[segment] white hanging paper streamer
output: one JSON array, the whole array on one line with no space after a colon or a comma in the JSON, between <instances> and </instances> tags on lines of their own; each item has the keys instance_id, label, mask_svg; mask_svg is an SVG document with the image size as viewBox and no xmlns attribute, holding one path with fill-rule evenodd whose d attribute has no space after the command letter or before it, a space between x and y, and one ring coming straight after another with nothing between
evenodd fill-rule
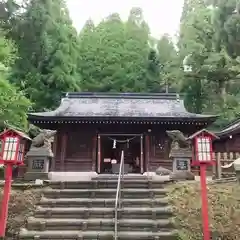
<instances>
[{"instance_id":1,"label":"white hanging paper streamer","mask_svg":"<svg viewBox=\"0 0 240 240\"><path fill-rule=\"evenodd\" d=\"M129 139L127 139L127 148L129 148Z\"/></svg>"},{"instance_id":2,"label":"white hanging paper streamer","mask_svg":"<svg viewBox=\"0 0 240 240\"><path fill-rule=\"evenodd\" d=\"M116 149L116 139L114 139L113 144L113 149Z\"/></svg>"}]
</instances>

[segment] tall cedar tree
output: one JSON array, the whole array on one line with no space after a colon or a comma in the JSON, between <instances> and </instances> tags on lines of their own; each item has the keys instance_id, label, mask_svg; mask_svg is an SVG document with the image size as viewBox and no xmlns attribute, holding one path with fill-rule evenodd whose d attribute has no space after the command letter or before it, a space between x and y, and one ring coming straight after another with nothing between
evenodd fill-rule
<instances>
[{"instance_id":1,"label":"tall cedar tree","mask_svg":"<svg viewBox=\"0 0 240 240\"><path fill-rule=\"evenodd\" d=\"M12 81L23 90L35 105L35 110L41 110L55 107L58 103L61 97L62 92L79 90L80 83L81 79L78 73L77 67L78 57L78 47L79 49L77 34L72 25L66 5L63 0L32 0L27 6L26 10L18 27L19 35L21 31L21 37L16 42L18 46L20 56L17 61L14 70Z\"/></svg>"},{"instance_id":2,"label":"tall cedar tree","mask_svg":"<svg viewBox=\"0 0 240 240\"><path fill-rule=\"evenodd\" d=\"M238 31L238 27L240 23L239 18L236 1L214 0L205 1L201 0L185 0L180 31L179 47L180 51L179 55L187 57L188 65L192 67L192 72L185 74L185 80L183 80L183 92L187 93L187 104L196 112L208 111L208 112L220 114L220 121L217 122L218 126L221 126L230 120L236 117L238 113L236 102L238 98L236 93L228 86L232 86L239 74L239 45L237 48Z\"/></svg>"},{"instance_id":3,"label":"tall cedar tree","mask_svg":"<svg viewBox=\"0 0 240 240\"><path fill-rule=\"evenodd\" d=\"M82 80L82 89L89 91L111 91L130 92L149 91L151 84L146 78L149 78L155 81L154 77L158 78L158 70L156 70L158 64L157 60L151 59L150 51L150 47L148 43L149 37L149 29L143 18L142 10L138 8L133 8L130 13L129 18L127 22L123 22L118 14L112 14L95 27L91 20L88 20L79 37L80 39L80 58L79 67L81 70ZM154 69L149 66L155 64Z\"/></svg>"}]
</instances>

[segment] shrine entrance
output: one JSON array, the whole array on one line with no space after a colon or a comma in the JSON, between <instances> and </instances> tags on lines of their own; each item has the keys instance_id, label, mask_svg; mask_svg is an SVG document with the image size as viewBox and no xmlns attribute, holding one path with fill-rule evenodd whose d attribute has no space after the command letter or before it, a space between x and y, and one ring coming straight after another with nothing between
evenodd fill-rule
<instances>
[{"instance_id":1,"label":"shrine entrance","mask_svg":"<svg viewBox=\"0 0 240 240\"><path fill-rule=\"evenodd\" d=\"M122 149L124 152L124 169L125 173L143 173L143 163L144 159L143 152L143 134L98 134L97 157L97 172L99 173L118 174L120 165L121 155Z\"/></svg>"}]
</instances>

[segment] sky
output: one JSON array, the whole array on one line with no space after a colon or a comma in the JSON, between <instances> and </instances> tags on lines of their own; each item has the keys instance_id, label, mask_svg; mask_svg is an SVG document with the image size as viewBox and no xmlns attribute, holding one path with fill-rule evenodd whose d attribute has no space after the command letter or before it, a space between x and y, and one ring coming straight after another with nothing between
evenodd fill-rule
<instances>
[{"instance_id":1,"label":"sky","mask_svg":"<svg viewBox=\"0 0 240 240\"><path fill-rule=\"evenodd\" d=\"M178 30L181 13L184 0L67 0L68 6L73 23L77 30L80 31L87 19L91 18L96 24L102 20L105 17L111 14L111 13L118 12L123 20L126 20L131 8L134 7L139 7L143 9L145 19L148 23L150 27L152 36L158 38L166 33L174 37Z\"/></svg>"}]
</instances>

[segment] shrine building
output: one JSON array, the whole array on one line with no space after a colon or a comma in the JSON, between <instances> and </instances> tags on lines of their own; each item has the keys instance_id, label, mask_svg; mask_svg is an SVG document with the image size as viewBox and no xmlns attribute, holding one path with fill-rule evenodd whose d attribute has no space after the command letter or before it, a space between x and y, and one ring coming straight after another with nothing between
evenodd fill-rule
<instances>
[{"instance_id":1,"label":"shrine building","mask_svg":"<svg viewBox=\"0 0 240 240\"><path fill-rule=\"evenodd\" d=\"M100 174L105 173L117 173L121 156L121 151L124 150L124 165L127 172L130 173L142 174L146 172L153 172L160 166L167 168L172 169L172 161L169 157L171 139L166 135L166 130L179 130L187 136L203 128L205 128L216 120L216 116L190 113L185 109L183 100L176 94L162 94L122 93L82 93L68 93L62 98L60 106L52 111L46 112L28 113L29 122L43 129L48 129L57 130L53 146L54 158L51 163L50 172L77 172L80 174L84 172L92 172Z\"/></svg>"}]
</instances>

